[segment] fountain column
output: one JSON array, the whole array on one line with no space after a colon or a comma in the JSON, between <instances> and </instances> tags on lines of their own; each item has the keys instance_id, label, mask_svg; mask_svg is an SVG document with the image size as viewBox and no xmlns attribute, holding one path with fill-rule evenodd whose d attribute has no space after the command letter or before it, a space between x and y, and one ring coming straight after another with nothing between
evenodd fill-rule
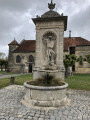
<instances>
[{"instance_id":1,"label":"fountain column","mask_svg":"<svg viewBox=\"0 0 90 120\"><path fill-rule=\"evenodd\" d=\"M33 79L34 81L25 82L24 84L26 92L25 96L24 97L24 103L28 104L28 106L33 107L37 106L42 107L57 107L64 106L68 104L68 99L66 95L66 90L68 86L68 84L64 82L64 74L63 55L63 43L64 31L66 30L67 26L67 16L60 15L60 14L52 10L55 8L55 4L52 3L52 0L51 2L48 6L50 10L42 15L41 17L34 18L32 19L36 26L36 55L35 66L33 72Z\"/></svg>"},{"instance_id":2,"label":"fountain column","mask_svg":"<svg viewBox=\"0 0 90 120\"><path fill-rule=\"evenodd\" d=\"M47 69L47 68L51 70L56 70L58 71L52 74L58 79L63 80L64 80L64 73L65 71L63 63L63 51L64 47L63 49L64 44L63 46L64 38L63 40L64 36L64 31L66 31L67 27L67 16L63 16L63 14L61 15L52 9L56 8L55 7L55 4L53 4L52 1L49 5L48 3L48 7L50 10L42 15L41 17L37 16L37 18L34 18L32 19L36 26L36 55L35 66L33 70L33 78L34 80L39 78L42 77L40 73L41 69L42 71ZM55 60L54 58L53 62L54 60L53 65L51 62L51 66L49 62L47 63L48 67L45 68L45 67L44 63L49 60L45 60L48 59L46 55L45 50L46 52L48 48L47 47L49 42L47 43L44 42L43 39L48 41L50 36L52 37L52 40L54 43L53 47L49 49L52 49L53 53L50 52L49 54L53 54L54 52L55 56ZM51 56L50 60L52 58ZM52 42L51 43L52 45Z\"/></svg>"}]
</instances>

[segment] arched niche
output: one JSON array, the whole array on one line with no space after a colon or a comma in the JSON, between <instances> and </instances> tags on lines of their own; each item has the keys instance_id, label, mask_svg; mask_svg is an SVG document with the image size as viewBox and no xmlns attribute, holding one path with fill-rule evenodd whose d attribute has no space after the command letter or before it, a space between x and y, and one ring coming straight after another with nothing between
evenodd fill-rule
<instances>
[{"instance_id":1,"label":"arched niche","mask_svg":"<svg viewBox=\"0 0 90 120\"><path fill-rule=\"evenodd\" d=\"M43 34L42 41L43 45L42 50L43 54L43 58L47 63L48 64L52 66L52 65L56 64L56 46L57 38L55 33L51 31L47 31L47 32Z\"/></svg>"},{"instance_id":2,"label":"arched niche","mask_svg":"<svg viewBox=\"0 0 90 120\"><path fill-rule=\"evenodd\" d=\"M50 36L52 36L54 40L57 38L56 34L55 33L51 31L48 31L44 33L43 36L43 37L48 38Z\"/></svg>"}]
</instances>

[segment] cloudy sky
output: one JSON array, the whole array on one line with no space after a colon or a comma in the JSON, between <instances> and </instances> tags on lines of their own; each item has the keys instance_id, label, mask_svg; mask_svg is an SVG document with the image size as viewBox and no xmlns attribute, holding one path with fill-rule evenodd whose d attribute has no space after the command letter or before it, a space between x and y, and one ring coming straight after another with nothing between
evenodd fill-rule
<instances>
[{"instance_id":1,"label":"cloudy sky","mask_svg":"<svg viewBox=\"0 0 90 120\"><path fill-rule=\"evenodd\" d=\"M0 52L2 52L6 53L7 56L8 54L8 43L10 43L14 38L19 42L21 42L22 39L34 40L35 38L35 26L31 19L32 18L36 17L36 15L41 15L47 11L48 11L47 3L51 1L52 0L0 0ZM56 11L60 13L64 13L65 16L68 16L68 26L67 31L66 31L64 36L68 38L69 32L70 29L72 32L72 37L82 37L88 40L90 40L90 0L53 0L56 4L55 12Z\"/></svg>"}]
</instances>

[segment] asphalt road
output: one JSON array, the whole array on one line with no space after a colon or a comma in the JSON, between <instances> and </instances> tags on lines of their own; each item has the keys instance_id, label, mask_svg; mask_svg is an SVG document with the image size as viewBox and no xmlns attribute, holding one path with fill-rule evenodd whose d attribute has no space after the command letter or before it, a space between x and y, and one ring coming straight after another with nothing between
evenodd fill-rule
<instances>
[{"instance_id":1,"label":"asphalt road","mask_svg":"<svg viewBox=\"0 0 90 120\"><path fill-rule=\"evenodd\" d=\"M10 75L6 74L0 74L0 79L8 78L16 76L22 76L20 75L30 74L28 73L23 73L25 74L22 73L20 74L8 74Z\"/></svg>"}]
</instances>

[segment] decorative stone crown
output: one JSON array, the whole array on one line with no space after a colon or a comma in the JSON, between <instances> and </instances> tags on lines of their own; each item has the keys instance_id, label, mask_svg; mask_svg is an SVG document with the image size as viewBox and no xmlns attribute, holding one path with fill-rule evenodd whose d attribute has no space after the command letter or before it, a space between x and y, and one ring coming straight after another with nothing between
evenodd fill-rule
<instances>
[{"instance_id":1,"label":"decorative stone crown","mask_svg":"<svg viewBox=\"0 0 90 120\"><path fill-rule=\"evenodd\" d=\"M51 3L48 3L48 7L51 11L52 10L55 8L55 4L53 4L52 0L51 1Z\"/></svg>"},{"instance_id":2,"label":"decorative stone crown","mask_svg":"<svg viewBox=\"0 0 90 120\"><path fill-rule=\"evenodd\" d=\"M41 18L47 18L56 17L60 17L60 14L53 10L54 9L56 4L53 3L52 0L51 1L51 3L48 3L48 7L50 10L42 15L41 14Z\"/></svg>"}]
</instances>

